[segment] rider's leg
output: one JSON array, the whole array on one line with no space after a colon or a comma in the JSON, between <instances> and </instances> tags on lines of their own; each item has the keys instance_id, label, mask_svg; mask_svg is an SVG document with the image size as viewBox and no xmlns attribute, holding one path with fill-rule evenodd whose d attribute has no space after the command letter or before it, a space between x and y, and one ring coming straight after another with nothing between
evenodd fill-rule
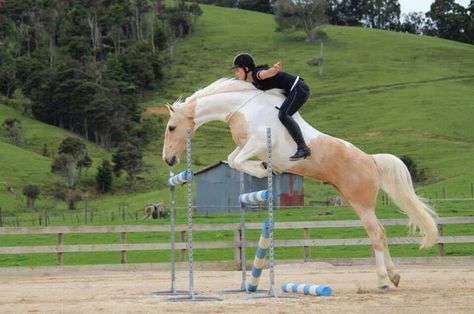
<instances>
[{"instance_id":1,"label":"rider's leg","mask_svg":"<svg viewBox=\"0 0 474 314\"><path fill-rule=\"evenodd\" d=\"M286 128L293 139L297 145L297 151L294 155L290 157L290 160L296 160L310 156L311 153L309 148L306 144L299 126L293 118L292 116L304 103L308 99L309 95L309 89L306 84L300 82L290 93L285 101L280 108L279 113L279 119Z\"/></svg>"}]
</instances>

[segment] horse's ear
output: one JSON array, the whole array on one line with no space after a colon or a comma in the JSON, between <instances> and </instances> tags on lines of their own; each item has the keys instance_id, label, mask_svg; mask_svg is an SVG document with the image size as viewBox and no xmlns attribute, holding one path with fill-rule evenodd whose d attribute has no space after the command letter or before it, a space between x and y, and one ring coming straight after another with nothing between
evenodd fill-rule
<instances>
[{"instance_id":1,"label":"horse's ear","mask_svg":"<svg viewBox=\"0 0 474 314\"><path fill-rule=\"evenodd\" d=\"M167 109L168 108L170 116L173 117L175 114L175 110L171 105L167 104L166 105Z\"/></svg>"}]
</instances>

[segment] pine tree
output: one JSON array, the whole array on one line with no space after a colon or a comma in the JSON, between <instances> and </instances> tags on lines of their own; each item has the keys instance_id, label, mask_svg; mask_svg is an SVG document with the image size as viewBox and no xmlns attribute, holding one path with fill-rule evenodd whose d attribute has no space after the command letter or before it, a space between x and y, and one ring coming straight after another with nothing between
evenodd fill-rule
<instances>
[{"instance_id":1,"label":"pine tree","mask_svg":"<svg viewBox=\"0 0 474 314\"><path fill-rule=\"evenodd\" d=\"M99 192L104 193L105 193L111 190L113 177L112 172L112 167L109 161L104 159L101 166L99 166L98 171L96 177L97 188Z\"/></svg>"}]
</instances>

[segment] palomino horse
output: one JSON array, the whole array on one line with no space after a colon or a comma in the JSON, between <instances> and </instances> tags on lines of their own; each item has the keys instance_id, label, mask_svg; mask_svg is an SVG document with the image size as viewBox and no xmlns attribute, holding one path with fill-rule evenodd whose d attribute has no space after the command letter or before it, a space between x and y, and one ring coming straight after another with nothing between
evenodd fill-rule
<instances>
[{"instance_id":1,"label":"palomino horse","mask_svg":"<svg viewBox=\"0 0 474 314\"><path fill-rule=\"evenodd\" d=\"M305 139L312 153L309 158L295 162L288 159L296 149L296 145L278 119L275 107L280 105L284 99L280 90L260 91L248 82L223 78L198 91L183 101L179 99L174 105L168 106L170 116L165 133L165 139L163 149L163 159L169 166L179 162L181 155L185 149L186 128L190 128L193 134L202 125L210 121L224 121L229 125L233 140L238 146L228 157L228 163L232 167L258 177L265 177L267 173L262 162L266 160L266 129L270 126L272 133L272 157L275 170L297 174L332 184L344 199L359 216L369 237L374 251L379 290L388 290L388 280L398 287L400 277L390 256L384 228L375 215L376 200L379 189L383 189L410 219L410 226L414 229L419 228L423 238L420 247L431 247L436 240L438 232L435 221L436 213L415 194L409 171L401 160L391 154L380 154L368 155L350 143L323 133L313 128L297 113L293 116L300 126ZM257 156L261 161L249 159Z\"/></svg>"}]
</instances>

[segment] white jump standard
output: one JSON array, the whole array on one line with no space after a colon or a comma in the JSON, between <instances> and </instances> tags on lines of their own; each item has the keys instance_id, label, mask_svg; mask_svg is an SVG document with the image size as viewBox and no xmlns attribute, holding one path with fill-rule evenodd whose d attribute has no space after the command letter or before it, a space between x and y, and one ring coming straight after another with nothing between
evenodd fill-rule
<instances>
[{"instance_id":1,"label":"white jump standard","mask_svg":"<svg viewBox=\"0 0 474 314\"><path fill-rule=\"evenodd\" d=\"M186 171L172 177L168 181L168 183L171 187L185 182L187 186L187 201L188 209L187 207L188 219L188 243L187 248L189 255L188 263L189 263L188 271L189 275L189 287L188 296L171 298L165 299L168 301L222 301L222 299L215 297L196 296L194 289L193 259L193 237L192 220L193 210L192 187L192 180L193 174L191 166L191 131L188 127L186 130L186 145L187 167ZM174 225L173 227L172 233L174 238ZM172 202L174 205L174 197Z\"/></svg>"},{"instance_id":2,"label":"white jump standard","mask_svg":"<svg viewBox=\"0 0 474 314\"><path fill-rule=\"evenodd\" d=\"M170 290L164 291L156 291L151 294L158 295L181 295L190 293L189 291L181 290L176 290L176 269L175 265L176 261L175 256L175 195L174 197L175 190L175 186L181 184L186 183L188 179L187 170L184 171L176 175L174 175L172 167L170 167L170 177L167 183L170 190L170 247L171 245L170 251L171 285Z\"/></svg>"}]
</instances>

